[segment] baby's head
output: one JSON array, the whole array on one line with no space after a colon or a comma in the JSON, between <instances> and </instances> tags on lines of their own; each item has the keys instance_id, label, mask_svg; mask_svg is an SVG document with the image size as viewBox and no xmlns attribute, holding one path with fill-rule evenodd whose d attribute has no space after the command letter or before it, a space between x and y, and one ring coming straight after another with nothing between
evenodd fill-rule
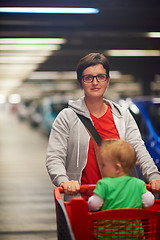
<instances>
[{"instance_id":1,"label":"baby's head","mask_svg":"<svg viewBox=\"0 0 160 240\"><path fill-rule=\"evenodd\" d=\"M115 177L119 176L128 175L134 167L136 163L136 153L133 147L127 142L123 140L117 139L107 139L102 141L102 144L100 148L99 155L100 158L102 163L102 177Z\"/></svg>"}]
</instances>

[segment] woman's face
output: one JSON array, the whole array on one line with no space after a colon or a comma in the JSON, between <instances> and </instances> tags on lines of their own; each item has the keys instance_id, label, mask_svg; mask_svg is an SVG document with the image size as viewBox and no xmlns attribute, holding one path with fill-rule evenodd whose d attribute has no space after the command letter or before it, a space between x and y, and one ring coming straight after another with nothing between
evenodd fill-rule
<instances>
[{"instance_id":1,"label":"woman's face","mask_svg":"<svg viewBox=\"0 0 160 240\"><path fill-rule=\"evenodd\" d=\"M109 83L110 79L109 76L106 81L100 82L99 83L95 77L93 80L93 82L89 83L87 83L82 80L81 85L84 91L85 95L85 97L94 98L100 97L104 97L103 96ZM83 75L90 75L97 76L99 74L106 74L106 71L103 66L104 65L98 64L97 65L91 66L87 68L83 71Z\"/></svg>"}]
</instances>

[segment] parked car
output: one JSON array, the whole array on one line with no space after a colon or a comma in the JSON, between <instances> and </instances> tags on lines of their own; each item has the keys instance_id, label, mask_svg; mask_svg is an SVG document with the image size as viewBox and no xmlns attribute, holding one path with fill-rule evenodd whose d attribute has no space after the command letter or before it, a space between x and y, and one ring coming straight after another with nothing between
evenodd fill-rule
<instances>
[{"instance_id":1,"label":"parked car","mask_svg":"<svg viewBox=\"0 0 160 240\"><path fill-rule=\"evenodd\" d=\"M42 111L40 102L37 100L33 100L30 105L29 108L28 120L31 127L38 128L40 125L42 121Z\"/></svg>"},{"instance_id":2,"label":"parked car","mask_svg":"<svg viewBox=\"0 0 160 240\"><path fill-rule=\"evenodd\" d=\"M160 98L150 97L141 97L139 98L131 99L127 99L126 102L128 105L129 109L131 113L135 119L139 128L147 149L154 160L154 161L160 171Z\"/></svg>"},{"instance_id":3,"label":"parked car","mask_svg":"<svg viewBox=\"0 0 160 240\"><path fill-rule=\"evenodd\" d=\"M60 100L57 101L57 100L51 97L50 97L43 99L41 105L41 112L42 116L41 127L42 132L46 134L48 136L50 132L53 122L55 119L58 113L64 108L68 105L66 101Z\"/></svg>"},{"instance_id":4,"label":"parked car","mask_svg":"<svg viewBox=\"0 0 160 240\"><path fill-rule=\"evenodd\" d=\"M25 100L27 101L22 101L18 104L17 105L17 113L18 119L22 121L26 121L28 120L29 112L29 108L31 104L31 101L29 100Z\"/></svg>"}]
</instances>

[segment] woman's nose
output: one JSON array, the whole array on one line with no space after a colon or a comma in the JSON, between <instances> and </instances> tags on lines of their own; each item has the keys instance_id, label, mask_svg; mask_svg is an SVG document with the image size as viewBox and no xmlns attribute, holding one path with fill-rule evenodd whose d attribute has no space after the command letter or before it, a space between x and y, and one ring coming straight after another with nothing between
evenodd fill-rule
<instances>
[{"instance_id":1,"label":"woman's nose","mask_svg":"<svg viewBox=\"0 0 160 240\"><path fill-rule=\"evenodd\" d=\"M96 76L94 76L93 79L92 83L94 84L98 84L98 81Z\"/></svg>"}]
</instances>

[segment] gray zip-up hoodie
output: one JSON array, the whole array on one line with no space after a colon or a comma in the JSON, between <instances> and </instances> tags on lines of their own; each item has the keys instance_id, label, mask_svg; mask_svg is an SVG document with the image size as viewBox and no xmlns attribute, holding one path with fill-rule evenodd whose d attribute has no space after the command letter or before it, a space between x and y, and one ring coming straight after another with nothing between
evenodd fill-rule
<instances>
[{"instance_id":1,"label":"gray zip-up hoodie","mask_svg":"<svg viewBox=\"0 0 160 240\"><path fill-rule=\"evenodd\" d=\"M87 160L87 156L90 136L89 135L83 124L76 114L78 113L87 117L91 119L90 114L88 110L83 97L75 101L71 99L68 104L68 108L63 109L58 115L53 123L49 139L47 151L46 163L47 169L52 181L55 186L59 186L62 182L70 180L76 180L80 182L82 172L86 164ZM138 162L143 175L147 182L149 182L154 179L160 179L160 173L157 168L153 160L146 149L141 137L139 130L135 121L129 111L125 108L111 101L104 99L105 102L110 105L113 116L117 130L121 139L125 140L131 144L135 148L137 155Z\"/></svg>"}]
</instances>

